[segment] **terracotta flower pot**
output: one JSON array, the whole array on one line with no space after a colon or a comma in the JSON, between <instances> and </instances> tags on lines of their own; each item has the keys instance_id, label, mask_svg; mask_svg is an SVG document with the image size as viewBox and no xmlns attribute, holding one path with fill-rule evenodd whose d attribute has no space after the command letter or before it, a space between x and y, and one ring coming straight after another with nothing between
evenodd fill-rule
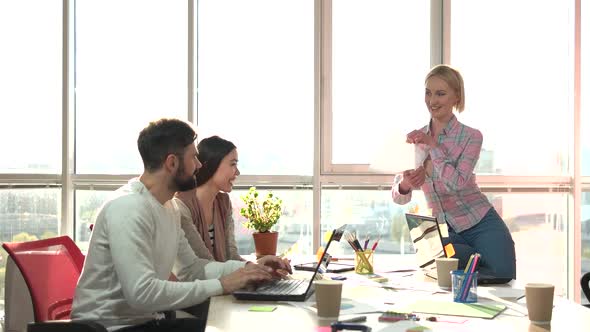
<instances>
[{"instance_id":1,"label":"terracotta flower pot","mask_svg":"<svg viewBox=\"0 0 590 332\"><path fill-rule=\"evenodd\" d=\"M257 257L261 257L265 255L276 255L278 236L279 232L267 232L261 233L257 232L252 234L254 239L255 249Z\"/></svg>"}]
</instances>

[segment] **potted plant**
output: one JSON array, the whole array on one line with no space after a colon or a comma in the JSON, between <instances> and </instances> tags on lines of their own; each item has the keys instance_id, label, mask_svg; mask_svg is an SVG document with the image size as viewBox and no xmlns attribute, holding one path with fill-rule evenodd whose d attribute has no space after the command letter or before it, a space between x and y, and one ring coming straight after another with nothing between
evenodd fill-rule
<instances>
[{"instance_id":1,"label":"potted plant","mask_svg":"<svg viewBox=\"0 0 590 332\"><path fill-rule=\"evenodd\" d=\"M276 255L277 242L278 238L278 232L271 231L272 227L277 223L282 214L282 200L269 191L263 201L259 201L259 194L256 187L251 187L247 193L241 196L242 201L245 203L245 207L241 208L240 214L247 219L244 225L246 228L254 230L253 236L256 250L256 255L259 257L266 255Z\"/></svg>"}]
</instances>

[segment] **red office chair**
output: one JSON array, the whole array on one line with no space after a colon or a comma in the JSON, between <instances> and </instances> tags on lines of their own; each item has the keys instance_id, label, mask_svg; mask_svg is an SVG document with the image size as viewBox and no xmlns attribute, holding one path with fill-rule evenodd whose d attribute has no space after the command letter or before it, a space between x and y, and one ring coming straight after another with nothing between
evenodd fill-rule
<instances>
[{"instance_id":1,"label":"red office chair","mask_svg":"<svg viewBox=\"0 0 590 332\"><path fill-rule=\"evenodd\" d=\"M74 331L107 331L101 325L90 322L62 322L55 324L47 321L69 319L70 317L71 307L76 285L84 263L84 256L74 242L67 236L52 238L27 242L3 243L3 247L8 253L19 269L31 295L35 323L28 326L28 331L49 331L53 330ZM91 324L85 327L86 323Z\"/></svg>"}]
</instances>

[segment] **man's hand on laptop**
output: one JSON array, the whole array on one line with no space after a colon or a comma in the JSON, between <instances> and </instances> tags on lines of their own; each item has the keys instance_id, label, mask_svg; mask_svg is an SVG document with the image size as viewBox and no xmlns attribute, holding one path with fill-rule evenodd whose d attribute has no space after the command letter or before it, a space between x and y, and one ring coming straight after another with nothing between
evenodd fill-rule
<instances>
[{"instance_id":1,"label":"man's hand on laptop","mask_svg":"<svg viewBox=\"0 0 590 332\"><path fill-rule=\"evenodd\" d=\"M258 284L272 279L273 277L271 268L252 263L248 263L245 268L241 268L219 279L223 288L224 294L229 294L236 290L244 288L250 285Z\"/></svg>"},{"instance_id":2,"label":"man's hand on laptop","mask_svg":"<svg viewBox=\"0 0 590 332\"><path fill-rule=\"evenodd\" d=\"M258 265L266 266L272 268L272 272L275 277L280 279L287 278L288 274L292 274L292 269L290 264L290 260L286 258L282 258L272 255L264 256L257 260Z\"/></svg>"}]
</instances>

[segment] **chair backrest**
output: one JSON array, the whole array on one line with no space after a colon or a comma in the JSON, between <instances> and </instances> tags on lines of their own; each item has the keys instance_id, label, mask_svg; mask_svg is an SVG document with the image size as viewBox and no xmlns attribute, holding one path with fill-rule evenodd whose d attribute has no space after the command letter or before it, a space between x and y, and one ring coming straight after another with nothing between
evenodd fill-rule
<instances>
[{"instance_id":1,"label":"chair backrest","mask_svg":"<svg viewBox=\"0 0 590 332\"><path fill-rule=\"evenodd\" d=\"M587 272L582 276L581 281L581 287L583 292L586 297L587 300L590 301L590 272ZM590 304L586 305L586 306L590 307Z\"/></svg>"},{"instance_id":2,"label":"chair backrest","mask_svg":"<svg viewBox=\"0 0 590 332\"><path fill-rule=\"evenodd\" d=\"M84 263L84 256L72 239L66 236L26 242L3 243L3 247L8 253L19 269L28 287L31 296L35 321L40 322L56 319L69 319L75 288Z\"/></svg>"}]
</instances>

